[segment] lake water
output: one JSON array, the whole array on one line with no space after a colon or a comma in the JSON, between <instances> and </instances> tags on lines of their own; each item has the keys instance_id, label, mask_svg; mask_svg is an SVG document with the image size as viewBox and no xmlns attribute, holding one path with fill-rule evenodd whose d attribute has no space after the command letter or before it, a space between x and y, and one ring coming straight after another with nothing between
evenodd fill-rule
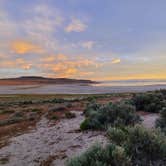
<instances>
[{"instance_id":1,"label":"lake water","mask_svg":"<svg viewBox=\"0 0 166 166\"><path fill-rule=\"evenodd\" d=\"M104 81L99 84L95 84L95 86L140 86L155 85L166 85L166 80L156 80L150 79L152 80L127 80L111 81Z\"/></svg>"},{"instance_id":2,"label":"lake water","mask_svg":"<svg viewBox=\"0 0 166 166\"><path fill-rule=\"evenodd\" d=\"M161 89L166 89L166 81L162 80L153 81L151 80L146 81L144 80L135 80L129 81L106 81L99 84L88 85L84 84L76 84L50 85L34 85L14 86L0 86L0 94L95 94L110 93L114 93L133 92L138 92L151 91Z\"/></svg>"}]
</instances>

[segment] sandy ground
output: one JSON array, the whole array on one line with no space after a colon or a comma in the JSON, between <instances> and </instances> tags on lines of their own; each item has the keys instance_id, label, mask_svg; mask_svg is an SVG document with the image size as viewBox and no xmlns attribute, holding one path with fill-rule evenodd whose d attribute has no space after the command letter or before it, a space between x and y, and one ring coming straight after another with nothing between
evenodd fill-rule
<instances>
[{"instance_id":1,"label":"sandy ground","mask_svg":"<svg viewBox=\"0 0 166 166\"><path fill-rule=\"evenodd\" d=\"M151 128L155 127L155 122L157 119L158 117L159 119L159 115L154 113L155 114L149 114L142 116L143 122L142 123L145 127L150 129Z\"/></svg>"},{"instance_id":2,"label":"sandy ground","mask_svg":"<svg viewBox=\"0 0 166 166\"><path fill-rule=\"evenodd\" d=\"M68 85L44 85L38 86L34 85L28 86L29 85L21 86L0 86L0 94L93 94L112 93L116 93L135 92L139 92L152 91L162 89L166 89L166 85L155 85L137 86L99 86L85 85L72 84Z\"/></svg>"},{"instance_id":3,"label":"sandy ground","mask_svg":"<svg viewBox=\"0 0 166 166\"><path fill-rule=\"evenodd\" d=\"M85 119L81 114L81 112L75 111L76 115L76 118L70 119L63 119L57 124L52 124L44 117L38 122L35 130L33 130L29 133L25 134L10 139L11 143L7 146L3 147L0 151L0 158L7 158L9 159L4 166L47 166L46 164L54 166L63 166L67 159L74 156L79 154L84 151L94 143L98 142L103 144L107 143L107 139L103 132L91 131L84 132L80 132L79 129L80 123ZM143 125L148 128L153 128L155 124L155 120L158 118L158 114L150 114L142 116L143 121Z\"/></svg>"},{"instance_id":4,"label":"sandy ground","mask_svg":"<svg viewBox=\"0 0 166 166\"><path fill-rule=\"evenodd\" d=\"M80 124L84 118L80 112L74 112L78 115L73 119L65 119L60 121L57 125L49 124L48 120L44 116L42 119L37 125L36 129L31 132L11 139L11 143L5 147L0 150L0 158L9 158L9 161L3 165L8 166L38 166L42 163L46 163L51 159L51 165L56 166L64 166L66 159L71 157L80 153L96 142L106 143L107 141L106 136L105 138L104 133L92 131L85 132L81 132L78 130Z\"/></svg>"}]
</instances>

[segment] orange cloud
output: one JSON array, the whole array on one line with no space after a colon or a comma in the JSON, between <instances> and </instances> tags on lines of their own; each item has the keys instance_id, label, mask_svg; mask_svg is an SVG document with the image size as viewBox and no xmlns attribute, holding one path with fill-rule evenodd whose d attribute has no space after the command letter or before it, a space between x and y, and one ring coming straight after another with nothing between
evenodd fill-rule
<instances>
[{"instance_id":1,"label":"orange cloud","mask_svg":"<svg viewBox=\"0 0 166 166\"><path fill-rule=\"evenodd\" d=\"M58 61L66 61L68 59L67 56L66 56L63 54L60 54L56 55L52 55L45 57L39 60L42 62L47 63L49 64L54 63Z\"/></svg>"},{"instance_id":2,"label":"orange cloud","mask_svg":"<svg viewBox=\"0 0 166 166\"><path fill-rule=\"evenodd\" d=\"M43 62L46 63L51 63L55 61L55 56L49 56L40 60Z\"/></svg>"},{"instance_id":3,"label":"orange cloud","mask_svg":"<svg viewBox=\"0 0 166 166\"><path fill-rule=\"evenodd\" d=\"M48 73L57 77L78 77L92 75L93 73L88 71L88 67L90 69L94 68L93 69L99 68L97 67L101 66L101 65L95 61L93 61L89 59L85 59L84 57L80 57L76 59L72 60L67 57L66 55L62 54L57 54L59 55L54 55L46 57L42 59L41 58L41 62L46 62L44 63L40 63L38 67L43 69L44 72L48 72Z\"/></svg>"},{"instance_id":4,"label":"orange cloud","mask_svg":"<svg viewBox=\"0 0 166 166\"><path fill-rule=\"evenodd\" d=\"M11 68L20 69L29 70L32 66L32 64L27 62L23 59L21 58L17 58L17 59L13 61L12 59L12 61L8 60L7 59L0 62L0 67L3 68Z\"/></svg>"},{"instance_id":5,"label":"orange cloud","mask_svg":"<svg viewBox=\"0 0 166 166\"><path fill-rule=\"evenodd\" d=\"M19 58L17 59L16 60L15 64L20 66L21 68L25 70L29 70L32 66L33 65L26 62L25 61L24 59Z\"/></svg>"},{"instance_id":6,"label":"orange cloud","mask_svg":"<svg viewBox=\"0 0 166 166\"><path fill-rule=\"evenodd\" d=\"M63 54L58 54L57 57L57 59L63 61L67 60L67 56L66 56Z\"/></svg>"},{"instance_id":7,"label":"orange cloud","mask_svg":"<svg viewBox=\"0 0 166 166\"><path fill-rule=\"evenodd\" d=\"M77 73L77 69L75 68L68 68L65 72L64 74L67 76L71 76L76 74Z\"/></svg>"},{"instance_id":8,"label":"orange cloud","mask_svg":"<svg viewBox=\"0 0 166 166\"><path fill-rule=\"evenodd\" d=\"M19 40L21 41L15 41L11 43L11 50L18 54L35 53L42 53L43 51L40 47L33 44L31 42L23 41Z\"/></svg>"},{"instance_id":9,"label":"orange cloud","mask_svg":"<svg viewBox=\"0 0 166 166\"><path fill-rule=\"evenodd\" d=\"M119 59L113 59L111 63L114 64L120 63L121 61L121 59L117 58Z\"/></svg>"}]
</instances>

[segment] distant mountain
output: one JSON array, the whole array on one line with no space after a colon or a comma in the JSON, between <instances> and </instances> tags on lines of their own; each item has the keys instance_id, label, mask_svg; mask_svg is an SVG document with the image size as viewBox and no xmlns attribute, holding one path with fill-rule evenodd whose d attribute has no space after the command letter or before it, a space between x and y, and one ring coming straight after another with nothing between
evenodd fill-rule
<instances>
[{"instance_id":1,"label":"distant mountain","mask_svg":"<svg viewBox=\"0 0 166 166\"><path fill-rule=\"evenodd\" d=\"M0 79L0 85L28 85L45 84L88 84L99 83L94 81L88 80L77 79L61 78L50 78L35 76L21 76L23 77L13 78Z\"/></svg>"}]
</instances>

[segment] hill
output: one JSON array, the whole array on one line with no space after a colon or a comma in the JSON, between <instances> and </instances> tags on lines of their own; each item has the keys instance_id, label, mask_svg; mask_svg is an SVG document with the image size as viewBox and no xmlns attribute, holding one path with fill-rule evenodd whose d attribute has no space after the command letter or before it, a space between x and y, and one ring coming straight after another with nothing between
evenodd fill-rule
<instances>
[{"instance_id":1,"label":"hill","mask_svg":"<svg viewBox=\"0 0 166 166\"><path fill-rule=\"evenodd\" d=\"M14 78L10 78L0 79L0 85L28 85L45 84L88 84L97 83L97 82L89 80L76 79L62 78L50 78L35 76L21 76L23 77Z\"/></svg>"}]
</instances>

